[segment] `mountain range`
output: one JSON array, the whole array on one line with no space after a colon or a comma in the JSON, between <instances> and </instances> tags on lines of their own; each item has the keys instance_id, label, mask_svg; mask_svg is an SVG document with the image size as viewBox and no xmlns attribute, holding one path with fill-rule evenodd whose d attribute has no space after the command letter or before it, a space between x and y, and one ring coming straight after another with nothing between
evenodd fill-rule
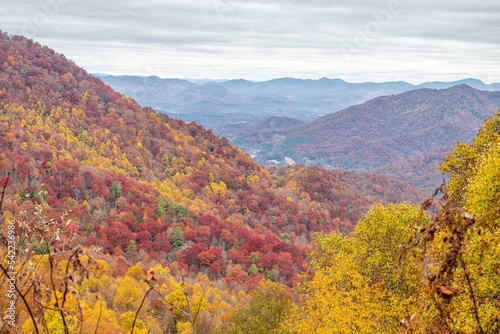
<instances>
[{"instance_id":1,"label":"mountain range","mask_svg":"<svg viewBox=\"0 0 500 334\"><path fill-rule=\"evenodd\" d=\"M189 121L194 121L231 140L252 126L272 116L283 116L305 121L311 121L323 116L383 95L391 95L422 88L448 88L463 83L480 90L500 90L500 83L486 84L476 79L468 79L452 82L430 82L417 85L413 85L402 81L377 83L372 82L358 83L350 83L340 79L323 78L318 80L287 78L281 78L263 82L254 82L242 79L212 82L197 84L186 80L176 79L162 79L158 77L118 76L99 74L98 77L118 91L134 98L142 105L150 106L159 111Z\"/></svg>"},{"instance_id":2,"label":"mountain range","mask_svg":"<svg viewBox=\"0 0 500 334\"><path fill-rule=\"evenodd\" d=\"M294 164L293 160L388 173L427 178L429 164L439 159L457 139L469 141L477 126L500 103L500 91L483 92L463 84L444 89L424 88L376 98L308 122L285 116L270 116L244 130L237 140L262 146L253 159L236 146L193 121L189 123L138 104L134 99L118 92L61 55L31 39L0 32L0 219L4 226L0 233L0 248L5 256L0 268L8 282L0 287L8 303L1 304L1 333L174 333L353 332L381 333L412 332L498 332L498 237L498 172L500 113L487 121L472 145L457 145L442 167L452 174L447 195L442 201L424 200L425 194L408 184L372 173ZM216 85L186 85L179 103L203 105L205 98L251 101L254 97ZM282 158L292 166L263 166L254 161L265 156L267 148L276 159Z\"/></svg>"},{"instance_id":3,"label":"mountain range","mask_svg":"<svg viewBox=\"0 0 500 334\"><path fill-rule=\"evenodd\" d=\"M329 168L339 168L379 173L411 184L430 193L444 178L435 168L457 141L470 142L486 118L500 108L498 94L500 83L486 84L476 79L468 79L452 82L429 82L414 86L405 82L367 83L349 83L339 79L306 80L290 78L284 78L261 82L253 82L245 80L232 80L199 84L177 79L101 76L104 81L162 112L170 113L188 121L193 120L212 129L249 153L256 161L266 164L285 164L293 162L309 165L313 164Z\"/></svg>"},{"instance_id":4,"label":"mountain range","mask_svg":"<svg viewBox=\"0 0 500 334\"><path fill-rule=\"evenodd\" d=\"M63 244L61 248L79 245L92 249L96 256L110 255L117 261L130 266L138 262L153 266L158 264L184 270L194 276L202 272L212 279L224 279L229 283L238 272L238 284L249 286L265 276L290 284L297 279L314 233L336 231L348 234L362 215L376 202L420 202L424 195L413 187L378 175L345 171L333 171L302 166L263 168L238 148L195 123L188 123L140 106L131 98L119 93L60 54L27 38L0 33L0 117L0 177L2 182L8 181L2 208L3 218L35 225L38 206L50 218L62 216L71 219L61 227L54 219L54 233ZM225 89L206 85L205 89Z\"/></svg>"},{"instance_id":5,"label":"mountain range","mask_svg":"<svg viewBox=\"0 0 500 334\"><path fill-rule=\"evenodd\" d=\"M481 91L463 84L445 89L419 89L395 95L378 97L369 101L320 118L314 121L284 129L253 131L233 141L244 149L254 151L256 160L282 160L286 155L299 163L320 165L325 167L377 172L430 191L444 178L434 169L457 142L470 142L475 136L486 118L500 109L500 92L496 91L491 92Z\"/></svg>"}]
</instances>

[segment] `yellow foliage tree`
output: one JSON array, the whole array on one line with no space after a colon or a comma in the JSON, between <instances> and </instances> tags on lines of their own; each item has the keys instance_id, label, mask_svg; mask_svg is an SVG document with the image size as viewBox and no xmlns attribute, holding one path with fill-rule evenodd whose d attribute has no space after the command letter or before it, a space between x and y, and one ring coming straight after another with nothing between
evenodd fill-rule
<instances>
[{"instance_id":1,"label":"yellow foliage tree","mask_svg":"<svg viewBox=\"0 0 500 334\"><path fill-rule=\"evenodd\" d=\"M261 281L256 289L251 295L251 300L248 306L241 305L237 307L231 318L231 322L227 325L222 327L220 331L226 333L246 333L250 334L265 333L285 333L282 327L282 323L290 313L293 304L287 288L281 284L269 281Z\"/></svg>"},{"instance_id":2,"label":"yellow foliage tree","mask_svg":"<svg viewBox=\"0 0 500 334\"><path fill-rule=\"evenodd\" d=\"M345 239L336 233L328 236L317 236L315 251L312 255L314 262L313 267L315 271L314 276L311 280L306 279L299 287L302 294L300 304L289 318L285 327L292 333L382 333L383 329L378 319L382 311L380 303L384 295L379 286L370 286L367 278L357 271L354 251L351 240Z\"/></svg>"},{"instance_id":3,"label":"yellow foliage tree","mask_svg":"<svg viewBox=\"0 0 500 334\"><path fill-rule=\"evenodd\" d=\"M144 294L144 292L139 285L136 280L129 276L125 276L121 281L118 286L116 290L116 295L113 300L113 304L116 309L124 311L136 311L139 305Z\"/></svg>"},{"instance_id":4,"label":"yellow foliage tree","mask_svg":"<svg viewBox=\"0 0 500 334\"><path fill-rule=\"evenodd\" d=\"M323 235L316 236L311 265L314 272L313 278L306 278L300 286L301 302L288 322L291 332L300 333L396 333L400 328L400 322L409 319L416 321L412 316L419 311L422 299L421 287L424 279L420 268L420 253L410 247L404 247L414 234L414 227L430 219L419 207L403 204L384 206L378 203L361 219L351 237L343 237L339 234Z\"/></svg>"},{"instance_id":5,"label":"yellow foliage tree","mask_svg":"<svg viewBox=\"0 0 500 334\"><path fill-rule=\"evenodd\" d=\"M135 317L136 317L135 312L129 311L124 313L120 316L120 322L121 326L127 333L131 332ZM143 321L138 319L135 321L134 333L141 334L148 334L148 331Z\"/></svg>"},{"instance_id":6,"label":"yellow foliage tree","mask_svg":"<svg viewBox=\"0 0 500 334\"><path fill-rule=\"evenodd\" d=\"M86 301L81 304L83 321L81 326L82 330L81 333L84 334L105 333L126 333L118 324L114 311L108 309L105 302L101 300L98 300L94 302Z\"/></svg>"}]
</instances>

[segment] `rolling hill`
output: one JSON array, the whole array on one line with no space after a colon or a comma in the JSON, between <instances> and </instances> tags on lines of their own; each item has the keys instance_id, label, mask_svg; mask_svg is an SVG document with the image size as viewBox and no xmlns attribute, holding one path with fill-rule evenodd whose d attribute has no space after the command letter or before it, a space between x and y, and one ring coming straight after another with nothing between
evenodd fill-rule
<instances>
[{"instance_id":1,"label":"rolling hill","mask_svg":"<svg viewBox=\"0 0 500 334\"><path fill-rule=\"evenodd\" d=\"M443 179L434 169L437 165L457 142L470 142L474 137L486 118L500 109L500 92L479 91L464 84L445 89L419 89L395 95L378 97L369 101L320 118L312 122L269 134L252 134L234 141L244 149L259 147L260 156L256 155L256 160L279 159L286 155L298 162L320 165L329 168L340 168L381 173L430 191ZM276 135L280 135L281 157L276 155Z\"/></svg>"},{"instance_id":2,"label":"rolling hill","mask_svg":"<svg viewBox=\"0 0 500 334\"><path fill-rule=\"evenodd\" d=\"M186 80L174 79L162 79L153 77L96 75L117 90L137 100L141 105L150 106L156 110L187 121L194 121L212 130L219 135L231 140L245 133L247 129L271 117L289 117L304 121L312 121L318 118L380 96L395 94L422 88L449 88L463 83L477 89L492 91L500 89L500 84L486 84L476 79L468 79L452 82L431 82L415 85L401 81L376 83L372 82L350 83L340 79L322 78L318 80L289 78L280 78L262 82L254 82L242 79L213 82L195 83Z\"/></svg>"}]
</instances>

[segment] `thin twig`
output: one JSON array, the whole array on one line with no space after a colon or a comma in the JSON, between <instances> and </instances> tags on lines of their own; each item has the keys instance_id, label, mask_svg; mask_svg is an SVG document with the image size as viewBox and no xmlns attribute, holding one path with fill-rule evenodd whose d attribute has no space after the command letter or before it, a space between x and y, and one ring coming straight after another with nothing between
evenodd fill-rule
<instances>
[{"instance_id":1,"label":"thin twig","mask_svg":"<svg viewBox=\"0 0 500 334\"><path fill-rule=\"evenodd\" d=\"M14 283L14 287L17 292L22 299L29 313L31 319L33 323L34 327L36 333L39 334L39 330L37 325L32 311L28 303L25 298L25 297L19 290L16 283L15 285ZM6 276L9 276L7 271L6 270L3 266L4 265L0 265L1 270L3 271Z\"/></svg>"},{"instance_id":2,"label":"thin twig","mask_svg":"<svg viewBox=\"0 0 500 334\"><path fill-rule=\"evenodd\" d=\"M193 329L193 333L197 333L197 330L195 328L196 321L198 316L201 309L202 301L203 303L203 299L201 296L199 303L198 302L198 307L193 318L193 322L192 325Z\"/></svg>"},{"instance_id":3,"label":"thin twig","mask_svg":"<svg viewBox=\"0 0 500 334\"><path fill-rule=\"evenodd\" d=\"M32 279L31 281L30 279L31 275L30 273L30 277L27 278L23 284L22 289L30 280L32 283L27 290L26 289L25 296L29 292L34 285L35 284ZM42 254L38 261L34 267L34 269L38 269L38 267L42 260L45 256L47 254ZM44 276L48 269L47 269L40 275L43 276Z\"/></svg>"},{"instance_id":4,"label":"thin twig","mask_svg":"<svg viewBox=\"0 0 500 334\"><path fill-rule=\"evenodd\" d=\"M133 334L137 318L140 311L148 294L149 294L153 289L152 285L145 294L143 298L137 311L136 311L134 319L131 330L131 334Z\"/></svg>"},{"instance_id":5,"label":"thin twig","mask_svg":"<svg viewBox=\"0 0 500 334\"><path fill-rule=\"evenodd\" d=\"M79 320L79 334L81 334L83 329L83 311L81 305L81 303L78 303L77 308L78 306Z\"/></svg>"},{"instance_id":6,"label":"thin twig","mask_svg":"<svg viewBox=\"0 0 500 334\"><path fill-rule=\"evenodd\" d=\"M63 325L63 329L65 334L69 334L68 326L67 325L62 306L60 306L59 299L57 295L57 290L55 286L53 275L54 271L53 264L53 257L50 251L50 247L47 242L45 238L43 238L43 239L47 245L49 253L50 276L50 279L55 300L55 305L56 309L58 309L62 319Z\"/></svg>"},{"instance_id":7,"label":"thin twig","mask_svg":"<svg viewBox=\"0 0 500 334\"><path fill-rule=\"evenodd\" d=\"M181 272L181 276L182 282L181 281L182 291L186 300L188 313L188 317L193 330L193 334L197 334L196 328L195 326L195 322L197 315L193 318L191 303L187 293L184 288L185 284L185 281L182 269L179 271ZM200 300L200 304L198 309L198 313L201 306L201 298Z\"/></svg>"},{"instance_id":8,"label":"thin twig","mask_svg":"<svg viewBox=\"0 0 500 334\"><path fill-rule=\"evenodd\" d=\"M477 301L475 295L469 275L464 260L463 262L463 258L462 257L460 262L464 271L464 274L468 284L470 292L470 296L473 302L473 304L474 316L477 323L478 329L478 333L480 334L484 334L486 333L482 327L481 324L478 312Z\"/></svg>"},{"instance_id":9,"label":"thin twig","mask_svg":"<svg viewBox=\"0 0 500 334\"><path fill-rule=\"evenodd\" d=\"M189 317L189 313L188 313L184 310L178 307L169 301L157 290L153 288L153 291L157 293L169 306L183 314L187 317Z\"/></svg>"},{"instance_id":10,"label":"thin twig","mask_svg":"<svg viewBox=\"0 0 500 334\"><path fill-rule=\"evenodd\" d=\"M66 267L65 273L64 284L64 288L63 299L61 304L61 308L63 308L65 304L68 291L68 280L69 268L72 258L77 255L80 251L79 247L78 249L77 247L75 250L68 260Z\"/></svg>"},{"instance_id":11,"label":"thin twig","mask_svg":"<svg viewBox=\"0 0 500 334\"><path fill-rule=\"evenodd\" d=\"M100 309L98 318L95 330L95 334L99 333L96 331L98 331L99 323L101 318L102 312L103 301L100 301Z\"/></svg>"}]
</instances>

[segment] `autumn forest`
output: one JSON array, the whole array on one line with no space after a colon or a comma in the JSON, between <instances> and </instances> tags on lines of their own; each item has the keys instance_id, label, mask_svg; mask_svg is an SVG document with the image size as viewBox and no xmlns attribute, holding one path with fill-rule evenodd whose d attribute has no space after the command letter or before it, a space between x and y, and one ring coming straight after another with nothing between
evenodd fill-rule
<instances>
[{"instance_id":1,"label":"autumn forest","mask_svg":"<svg viewBox=\"0 0 500 334\"><path fill-rule=\"evenodd\" d=\"M0 32L0 220L1 333L430 333L499 333L500 329L500 113L491 116L471 144L458 143L438 168L447 179L430 197L413 186L375 174L295 165L288 167L260 166L240 149L193 122L188 123L154 111L117 92L63 56L31 39Z\"/></svg>"}]
</instances>

